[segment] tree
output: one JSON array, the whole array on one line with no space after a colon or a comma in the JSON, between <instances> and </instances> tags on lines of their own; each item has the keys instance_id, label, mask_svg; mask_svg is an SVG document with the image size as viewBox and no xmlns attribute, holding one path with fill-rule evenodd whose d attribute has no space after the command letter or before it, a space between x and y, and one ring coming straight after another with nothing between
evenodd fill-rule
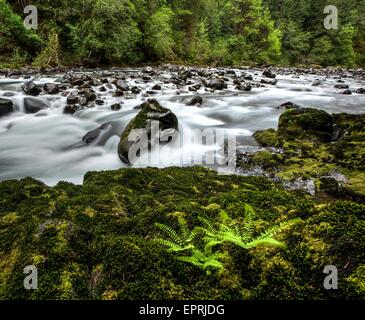
<instances>
[{"instance_id":1,"label":"tree","mask_svg":"<svg viewBox=\"0 0 365 320\"><path fill-rule=\"evenodd\" d=\"M336 51L337 55L337 59L340 64L350 68L354 66L356 61L356 55L353 46L353 40L356 35L357 31L353 26L348 24L343 26L340 31L337 38L338 44L339 45Z\"/></svg>"},{"instance_id":2,"label":"tree","mask_svg":"<svg viewBox=\"0 0 365 320\"><path fill-rule=\"evenodd\" d=\"M154 13L149 19L146 24L145 37L145 44L152 56L156 57L158 61L159 60L170 59L174 57L173 46L174 48L174 43L172 27L172 21L174 16L174 12L168 7L162 7Z\"/></svg>"}]
</instances>

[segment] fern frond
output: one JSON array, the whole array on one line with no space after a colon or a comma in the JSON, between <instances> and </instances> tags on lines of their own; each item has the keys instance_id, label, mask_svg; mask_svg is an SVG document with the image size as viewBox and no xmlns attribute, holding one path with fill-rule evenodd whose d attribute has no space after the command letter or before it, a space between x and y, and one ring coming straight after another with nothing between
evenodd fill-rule
<instances>
[{"instance_id":1,"label":"fern frond","mask_svg":"<svg viewBox=\"0 0 365 320\"><path fill-rule=\"evenodd\" d=\"M157 227L163 232L173 241L181 245L182 245L182 241L183 242L181 238L174 229L166 225L158 223L155 223L156 228Z\"/></svg>"},{"instance_id":2,"label":"fern frond","mask_svg":"<svg viewBox=\"0 0 365 320\"><path fill-rule=\"evenodd\" d=\"M301 221L301 219L297 218L298 219L293 219L282 223L276 226L270 228L260 235L255 239L253 240L261 240L267 238L271 238L275 236L279 233L285 230L290 228L294 225Z\"/></svg>"},{"instance_id":3,"label":"fern frond","mask_svg":"<svg viewBox=\"0 0 365 320\"><path fill-rule=\"evenodd\" d=\"M252 239L254 230L255 230L255 221L256 213L253 208L249 205L245 204L244 208L245 212L244 217L244 225L242 230L241 231L241 236L244 242L249 241Z\"/></svg>"}]
</instances>

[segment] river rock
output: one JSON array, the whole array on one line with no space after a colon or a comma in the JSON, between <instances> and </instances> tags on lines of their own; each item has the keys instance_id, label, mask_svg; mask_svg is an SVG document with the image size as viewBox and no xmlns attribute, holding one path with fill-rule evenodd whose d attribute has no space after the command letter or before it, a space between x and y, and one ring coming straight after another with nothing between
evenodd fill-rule
<instances>
[{"instance_id":1,"label":"river rock","mask_svg":"<svg viewBox=\"0 0 365 320\"><path fill-rule=\"evenodd\" d=\"M285 140L308 139L316 139L323 142L329 142L331 141L333 126L333 117L325 111L309 108L304 108L297 110L290 110L282 114L279 121L278 134L279 138L283 138Z\"/></svg>"},{"instance_id":2,"label":"river rock","mask_svg":"<svg viewBox=\"0 0 365 320\"><path fill-rule=\"evenodd\" d=\"M24 83L22 86L22 88L25 94L29 95L36 96L40 94L42 90L32 81L31 81Z\"/></svg>"},{"instance_id":3,"label":"river rock","mask_svg":"<svg viewBox=\"0 0 365 320\"><path fill-rule=\"evenodd\" d=\"M200 96L194 96L187 104L187 106L191 106L200 105L198 106L202 105L203 101L203 98Z\"/></svg>"},{"instance_id":4,"label":"river rock","mask_svg":"<svg viewBox=\"0 0 365 320\"><path fill-rule=\"evenodd\" d=\"M284 103L277 107L277 109L294 110L298 110L302 108L298 105L294 103L290 102L285 102L287 103Z\"/></svg>"},{"instance_id":5,"label":"river rock","mask_svg":"<svg viewBox=\"0 0 365 320\"><path fill-rule=\"evenodd\" d=\"M25 97L24 100L24 109L26 113L36 113L42 110L49 108L48 101L40 98L30 97Z\"/></svg>"},{"instance_id":6,"label":"river rock","mask_svg":"<svg viewBox=\"0 0 365 320\"><path fill-rule=\"evenodd\" d=\"M60 88L59 88L58 84L52 83L48 83L44 85L44 91L48 93L49 94L53 95L54 94L58 94L60 92Z\"/></svg>"},{"instance_id":7,"label":"river rock","mask_svg":"<svg viewBox=\"0 0 365 320\"><path fill-rule=\"evenodd\" d=\"M143 135L149 139L143 143L150 145L153 143L158 144L159 142L168 140L176 135L178 130L178 120L175 114L171 110L164 108L154 99L150 99L139 107L140 111L136 117L130 122L124 131L121 138L118 149L118 154L121 160L126 164L130 164L135 159L130 159L130 153L137 155L141 141ZM152 127L150 122L155 121L159 124L159 137L152 136L151 129ZM132 132L136 134L138 133L139 139L135 138L136 141L129 141L130 135Z\"/></svg>"},{"instance_id":8,"label":"river rock","mask_svg":"<svg viewBox=\"0 0 365 320\"><path fill-rule=\"evenodd\" d=\"M5 116L13 112L14 110L13 102L10 100L2 98L0 98L0 117Z\"/></svg>"},{"instance_id":9,"label":"river rock","mask_svg":"<svg viewBox=\"0 0 365 320\"><path fill-rule=\"evenodd\" d=\"M365 94L365 88L360 88L356 90L355 93L360 94Z\"/></svg>"},{"instance_id":10,"label":"river rock","mask_svg":"<svg viewBox=\"0 0 365 320\"><path fill-rule=\"evenodd\" d=\"M212 78L209 83L206 84L207 87L216 90L222 90L227 89L228 86L224 80L224 79L220 78Z\"/></svg>"},{"instance_id":11,"label":"river rock","mask_svg":"<svg viewBox=\"0 0 365 320\"><path fill-rule=\"evenodd\" d=\"M276 78L276 75L270 70L264 70L262 74L264 77L274 79Z\"/></svg>"},{"instance_id":12,"label":"river rock","mask_svg":"<svg viewBox=\"0 0 365 320\"><path fill-rule=\"evenodd\" d=\"M240 83L240 84L236 86L236 89L241 91L245 91L248 92L252 90L252 87L250 83Z\"/></svg>"},{"instance_id":13,"label":"river rock","mask_svg":"<svg viewBox=\"0 0 365 320\"><path fill-rule=\"evenodd\" d=\"M117 122L107 122L98 128L89 132L83 137L82 141L87 145L91 145L104 146L111 137L115 135L120 137L122 133L121 124Z\"/></svg>"}]
</instances>

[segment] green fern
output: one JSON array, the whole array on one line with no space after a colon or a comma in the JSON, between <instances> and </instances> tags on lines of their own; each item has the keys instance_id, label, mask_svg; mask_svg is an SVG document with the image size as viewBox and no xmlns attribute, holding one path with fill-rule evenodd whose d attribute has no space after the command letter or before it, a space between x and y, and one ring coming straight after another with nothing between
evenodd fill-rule
<instances>
[{"instance_id":1,"label":"green fern","mask_svg":"<svg viewBox=\"0 0 365 320\"><path fill-rule=\"evenodd\" d=\"M197 249L193 249L191 256L186 256L178 257L177 259L184 262L189 263L205 271L209 276L212 272L212 270L217 269L221 272L225 269L223 265L219 260L223 258L223 254L219 252L208 254Z\"/></svg>"},{"instance_id":2,"label":"green fern","mask_svg":"<svg viewBox=\"0 0 365 320\"><path fill-rule=\"evenodd\" d=\"M155 223L156 227L157 227L170 238L168 240L160 238L154 240L159 243L168 248L170 252L175 252L186 251L194 248L194 245L192 243L196 236L198 232L194 228L191 232L188 227L185 219L179 216L178 220L180 229L179 233L172 228L166 225L158 223Z\"/></svg>"},{"instance_id":3,"label":"green fern","mask_svg":"<svg viewBox=\"0 0 365 320\"><path fill-rule=\"evenodd\" d=\"M266 245L282 247L285 244L273 238L277 235L277 234L297 223L300 219L295 219L282 223L267 230L258 236L254 238L255 222L255 216L256 214L252 207L246 204L244 208L244 225L240 228L236 220L229 219L226 223L218 223L216 228L213 223L207 219L200 217L199 220L206 226L197 228L205 235L204 239L206 243L206 252L211 252L213 247L222 244L226 242L230 242L245 249L250 249L260 245Z\"/></svg>"}]
</instances>

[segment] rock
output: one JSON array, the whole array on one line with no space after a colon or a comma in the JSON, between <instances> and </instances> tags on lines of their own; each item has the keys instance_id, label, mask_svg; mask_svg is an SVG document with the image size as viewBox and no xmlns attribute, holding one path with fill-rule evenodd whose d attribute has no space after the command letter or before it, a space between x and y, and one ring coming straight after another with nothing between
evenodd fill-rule
<instances>
[{"instance_id":1,"label":"rock","mask_svg":"<svg viewBox=\"0 0 365 320\"><path fill-rule=\"evenodd\" d=\"M195 92L199 90L200 88L201 90L201 84L199 83L200 84L196 84L189 87L188 90L191 91Z\"/></svg>"},{"instance_id":2,"label":"rock","mask_svg":"<svg viewBox=\"0 0 365 320\"><path fill-rule=\"evenodd\" d=\"M143 72L146 73L152 73L153 72L153 68L148 66L144 68Z\"/></svg>"},{"instance_id":3,"label":"rock","mask_svg":"<svg viewBox=\"0 0 365 320\"><path fill-rule=\"evenodd\" d=\"M84 107L78 104L73 104L75 105L68 105L64 108L63 113L66 114L71 114L71 115L77 112L78 111L83 110L84 108Z\"/></svg>"},{"instance_id":4,"label":"rock","mask_svg":"<svg viewBox=\"0 0 365 320\"><path fill-rule=\"evenodd\" d=\"M276 108L279 109L292 110L298 110L302 108L298 105L294 103L290 102L286 102Z\"/></svg>"},{"instance_id":5,"label":"rock","mask_svg":"<svg viewBox=\"0 0 365 320\"><path fill-rule=\"evenodd\" d=\"M257 131L254 135L254 137L261 146L266 147L274 147L276 144L278 139L277 132L275 129L266 129L268 130Z\"/></svg>"},{"instance_id":6,"label":"rock","mask_svg":"<svg viewBox=\"0 0 365 320\"><path fill-rule=\"evenodd\" d=\"M2 98L0 98L0 117L5 116L13 112L14 110L13 102L10 100Z\"/></svg>"},{"instance_id":7,"label":"rock","mask_svg":"<svg viewBox=\"0 0 365 320\"><path fill-rule=\"evenodd\" d=\"M276 76L272 71L268 70L264 70L262 74L263 76L268 78L275 79L276 77Z\"/></svg>"},{"instance_id":8,"label":"rock","mask_svg":"<svg viewBox=\"0 0 365 320\"><path fill-rule=\"evenodd\" d=\"M178 120L175 114L168 109L164 108L154 99L150 99L139 107L140 111L136 117L130 122L124 131L121 138L118 149L118 154L120 158L124 163L129 164L133 162L138 153L144 150L138 150L140 146L142 135L147 137L148 141L143 142L149 145L162 143L160 141L167 141L174 138L178 130ZM151 121L157 122L159 125L159 136L152 136L151 129ZM138 132L139 139L129 136L132 132L136 135ZM129 137L133 141L129 141ZM131 154L132 158L129 158Z\"/></svg>"},{"instance_id":9,"label":"rock","mask_svg":"<svg viewBox=\"0 0 365 320\"><path fill-rule=\"evenodd\" d=\"M214 78L210 80L210 81L206 86L215 90L222 90L227 89L228 86L227 85L224 80L225 79L219 78Z\"/></svg>"},{"instance_id":10,"label":"rock","mask_svg":"<svg viewBox=\"0 0 365 320\"><path fill-rule=\"evenodd\" d=\"M70 94L67 98L67 103L68 105L72 105L80 103L80 97L76 95L72 94L71 96Z\"/></svg>"},{"instance_id":11,"label":"rock","mask_svg":"<svg viewBox=\"0 0 365 320\"><path fill-rule=\"evenodd\" d=\"M41 89L32 81L31 81L24 83L22 86L22 88L25 93L25 94L35 96L39 95L41 93Z\"/></svg>"},{"instance_id":12,"label":"rock","mask_svg":"<svg viewBox=\"0 0 365 320\"><path fill-rule=\"evenodd\" d=\"M252 86L248 83L242 83L244 84L240 83L242 84L236 86L236 89L241 91L245 91L248 92L252 90Z\"/></svg>"},{"instance_id":13,"label":"rock","mask_svg":"<svg viewBox=\"0 0 365 320\"><path fill-rule=\"evenodd\" d=\"M152 88L152 90L158 90L156 91L162 90L162 89L161 85L157 84L155 84Z\"/></svg>"},{"instance_id":14,"label":"rock","mask_svg":"<svg viewBox=\"0 0 365 320\"><path fill-rule=\"evenodd\" d=\"M317 86L321 85L321 82L319 80L315 80L312 84L312 86Z\"/></svg>"},{"instance_id":15,"label":"rock","mask_svg":"<svg viewBox=\"0 0 365 320\"><path fill-rule=\"evenodd\" d=\"M120 137L122 133L122 131L120 123L116 122L107 122L98 128L89 132L83 137L82 141L87 145L91 145L104 146L111 137L115 135Z\"/></svg>"},{"instance_id":16,"label":"rock","mask_svg":"<svg viewBox=\"0 0 365 320\"><path fill-rule=\"evenodd\" d=\"M253 81L253 76L251 75L244 75L243 78L244 80Z\"/></svg>"},{"instance_id":17,"label":"rock","mask_svg":"<svg viewBox=\"0 0 365 320\"><path fill-rule=\"evenodd\" d=\"M60 92L60 88L59 88L58 84L52 83L48 83L44 85L44 91L45 91L49 94L58 94Z\"/></svg>"},{"instance_id":18,"label":"rock","mask_svg":"<svg viewBox=\"0 0 365 320\"><path fill-rule=\"evenodd\" d=\"M337 181L334 177L322 177L317 180L315 185L316 187L316 193L324 193L331 196L338 197L341 195L342 187L341 182Z\"/></svg>"},{"instance_id":19,"label":"rock","mask_svg":"<svg viewBox=\"0 0 365 320\"><path fill-rule=\"evenodd\" d=\"M351 95L352 94L351 90L347 89L342 91L341 90L341 94L346 95Z\"/></svg>"},{"instance_id":20,"label":"rock","mask_svg":"<svg viewBox=\"0 0 365 320\"><path fill-rule=\"evenodd\" d=\"M203 102L203 98L200 96L194 96L187 104L187 106L193 106L198 105L200 106Z\"/></svg>"},{"instance_id":21,"label":"rock","mask_svg":"<svg viewBox=\"0 0 365 320\"><path fill-rule=\"evenodd\" d=\"M95 93L92 89L85 89L84 94L87 101L88 102L89 102L93 101L97 99L97 95Z\"/></svg>"},{"instance_id":22,"label":"rock","mask_svg":"<svg viewBox=\"0 0 365 320\"><path fill-rule=\"evenodd\" d=\"M345 84L338 84L334 86L334 88L339 89L349 89L349 85Z\"/></svg>"},{"instance_id":23,"label":"rock","mask_svg":"<svg viewBox=\"0 0 365 320\"><path fill-rule=\"evenodd\" d=\"M111 105L111 110L114 111L119 111L122 107L120 103L116 103L116 104Z\"/></svg>"},{"instance_id":24,"label":"rock","mask_svg":"<svg viewBox=\"0 0 365 320\"><path fill-rule=\"evenodd\" d=\"M30 97L25 97L24 100L24 109L26 113L36 113L40 111L41 110L47 109L49 107L48 102L47 100L44 100L40 98Z\"/></svg>"},{"instance_id":25,"label":"rock","mask_svg":"<svg viewBox=\"0 0 365 320\"><path fill-rule=\"evenodd\" d=\"M118 87L116 88L120 89L122 91L130 91L130 87L129 86L126 82L119 80L114 84Z\"/></svg>"},{"instance_id":26,"label":"rock","mask_svg":"<svg viewBox=\"0 0 365 320\"><path fill-rule=\"evenodd\" d=\"M261 79L261 81L259 81L263 84L276 85L278 81L279 80L273 79L274 80L266 79Z\"/></svg>"},{"instance_id":27,"label":"rock","mask_svg":"<svg viewBox=\"0 0 365 320\"><path fill-rule=\"evenodd\" d=\"M356 90L355 93L360 94L365 94L365 88L360 88Z\"/></svg>"},{"instance_id":28,"label":"rock","mask_svg":"<svg viewBox=\"0 0 365 320\"><path fill-rule=\"evenodd\" d=\"M279 138L286 140L307 139L316 139L322 142L329 142L331 141L333 125L333 117L325 111L307 108L296 110L291 110L282 114L279 121L278 134Z\"/></svg>"},{"instance_id":29,"label":"rock","mask_svg":"<svg viewBox=\"0 0 365 320\"><path fill-rule=\"evenodd\" d=\"M141 89L135 86L135 88L134 86L131 90L133 94L139 94L143 91Z\"/></svg>"}]
</instances>

